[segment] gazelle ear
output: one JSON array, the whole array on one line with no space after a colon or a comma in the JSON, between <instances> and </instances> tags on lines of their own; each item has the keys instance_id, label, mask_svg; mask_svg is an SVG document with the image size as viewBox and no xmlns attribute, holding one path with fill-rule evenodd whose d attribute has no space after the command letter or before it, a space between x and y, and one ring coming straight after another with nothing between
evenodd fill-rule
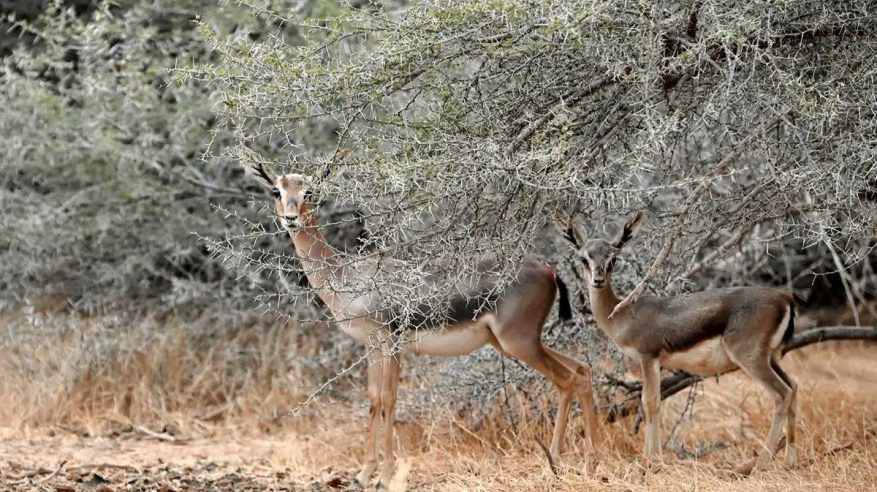
<instances>
[{"instance_id":1,"label":"gazelle ear","mask_svg":"<svg viewBox=\"0 0 877 492\"><path fill-rule=\"evenodd\" d=\"M314 192L310 190L305 190L303 193L303 200L308 203L318 206L322 206L326 200L318 193Z\"/></svg>"},{"instance_id":2,"label":"gazelle ear","mask_svg":"<svg viewBox=\"0 0 877 492\"><path fill-rule=\"evenodd\" d=\"M277 177L275 172L267 164L261 163L248 163L244 165L246 174L247 174L254 178L264 186L269 189L275 188Z\"/></svg>"},{"instance_id":3,"label":"gazelle ear","mask_svg":"<svg viewBox=\"0 0 877 492\"><path fill-rule=\"evenodd\" d=\"M562 218L555 216L553 220L553 224L560 234L563 239L571 245L574 249L579 250L586 244L587 239L574 224L571 218Z\"/></svg>"},{"instance_id":4,"label":"gazelle ear","mask_svg":"<svg viewBox=\"0 0 877 492\"><path fill-rule=\"evenodd\" d=\"M644 215L641 210L634 213L625 223L622 229L613 242L613 245L616 250L621 250L626 243L633 237L633 234L640 224Z\"/></svg>"},{"instance_id":5,"label":"gazelle ear","mask_svg":"<svg viewBox=\"0 0 877 492\"><path fill-rule=\"evenodd\" d=\"M552 221L555 228L563 239L575 249L578 249L580 246L573 230L570 219L565 219L555 215Z\"/></svg>"}]
</instances>

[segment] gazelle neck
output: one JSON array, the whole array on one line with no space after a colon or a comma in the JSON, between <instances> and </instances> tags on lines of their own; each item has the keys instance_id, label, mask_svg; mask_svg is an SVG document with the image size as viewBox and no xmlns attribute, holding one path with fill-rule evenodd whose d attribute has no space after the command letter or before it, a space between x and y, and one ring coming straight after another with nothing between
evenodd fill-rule
<instances>
[{"instance_id":1,"label":"gazelle neck","mask_svg":"<svg viewBox=\"0 0 877 492\"><path fill-rule=\"evenodd\" d=\"M610 338L614 338L614 322L608 318L617 304L620 302L614 291L611 280L607 276L604 286L599 289L589 284L589 294L592 312L598 325Z\"/></svg>"},{"instance_id":2,"label":"gazelle neck","mask_svg":"<svg viewBox=\"0 0 877 492\"><path fill-rule=\"evenodd\" d=\"M316 289L323 300L329 303L325 296L324 288L330 275L337 274L337 268L334 261L338 252L329 245L321 231L316 219L315 214L311 212L300 216L301 227L288 231L298 255L301 260L303 269L312 287Z\"/></svg>"}]
</instances>

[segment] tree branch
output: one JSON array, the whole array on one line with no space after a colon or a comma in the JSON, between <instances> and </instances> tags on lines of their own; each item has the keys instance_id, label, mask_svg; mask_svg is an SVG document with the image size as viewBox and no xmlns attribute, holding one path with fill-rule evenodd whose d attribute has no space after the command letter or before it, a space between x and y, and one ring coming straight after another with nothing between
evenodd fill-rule
<instances>
[{"instance_id":1,"label":"tree branch","mask_svg":"<svg viewBox=\"0 0 877 492\"><path fill-rule=\"evenodd\" d=\"M539 129L542 127L565 106L574 105L588 96L607 86L611 85L618 80L614 78L601 78L592 82L582 91L568 99L560 99L551 109L521 130L509 146L506 152L509 155L513 154L521 145Z\"/></svg>"}]
</instances>

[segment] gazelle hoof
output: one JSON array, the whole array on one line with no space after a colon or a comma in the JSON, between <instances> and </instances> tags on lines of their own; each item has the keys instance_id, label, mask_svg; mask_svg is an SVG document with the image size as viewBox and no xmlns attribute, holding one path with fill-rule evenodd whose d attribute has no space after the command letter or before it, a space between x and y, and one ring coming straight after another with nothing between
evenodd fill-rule
<instances>
[{"instance_id":1,"label":"gazelle hoof","mask_svg":"<svg viewBox=\"0 0 877 492\"><path fill-rule=\"evenodd\" d=\"M756 467L757 459L753 458L738 465L733 469L733 472L739 475L750 475Z\"/></svg>"},{"instance_id":2,"label":"gazelle hoof","mask_svg":"<svg viewBox=\"0 0 877 492\"><path fill-rule=\"evenodd\" d=\"M366 486L366 485L358 476L351 479L349 486L350 488L354 490L365 490Z\"/></svg>"},{"instance_id":3,"label":"gazelle hoof","mask_svg":"<svg viewBox=\"0 0 877 492\"><path fill-rule=\"evenodd\" d=\"M659 473L663 470L664 466L663 460L659 457L656 459L647 460L644 464L646 469L651 473Z\"/></svg>"}]
</instances>

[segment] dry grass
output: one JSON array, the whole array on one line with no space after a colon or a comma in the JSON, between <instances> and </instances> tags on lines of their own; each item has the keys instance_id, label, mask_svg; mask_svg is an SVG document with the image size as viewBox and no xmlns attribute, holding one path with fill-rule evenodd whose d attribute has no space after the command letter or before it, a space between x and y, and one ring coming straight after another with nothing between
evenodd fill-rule
<instances>
[{"instance_id":1,"label":"dry grass","mask_svg":"<svg viewBox=\"0 0 877 492\"><path fill-rule=\"evenodd\" d=\"M177 319L142 319L135 322L113 317L46 316L38 313L7 313L0 321L0 425L15 428L65 427L96 435L135 423L154 428L170 427L184 433L196 433L213 423L227 420L244 421L264 430L271 428L313 389L314 383L325 376L327 360L342 365L347 359L334 353L340 349L328 345L332 340L325 326L313 326L292 330L282 322L266 323L258 318L220 321L207 318L184 322Z\"/></svg>"},{"instance_id":2,"label":"dry grass","mask_svg":"<svg viewBox=\"0 0 877 492\"><path fill-rule=\"evenodd\" d=\"M319 489L332 478L350 479L358 467L366 412L357 377L347 379L335 392L321 397L304 415L288 418L286 410L301 400L325 374L314 357L327 349L325 342L297 336L301 331L243 323L228 331L166 329L161 336L82 319L56 320L13 318L36 331L26 336L8 329L0 358L0 450L0 465L8 460L52 468L65 456L69 465L103 462L134 465L138 468L177 465L190 472L205 460L255 475L282 471L289 484ZM877 474L877 369L874 345L847 343L812 347L786 356L785 365L800 384L799 413L801 466L791 470L777 467L744 479L728 471L753 455L769 426L770 404L762 390L739 373L707 382L694 407L694 415L677 429L674 443L689 451L718 444L726 446L697 459L680 459L667 449L663 469L646 473L638 464L643 437L630 435L631 419L601 426L602 444L593 456L586 449L577 418L571 427L559 477L553 476L535 439L550 434L550 400L538 396L536 404L523 394L511 394L511 416L503 404L477 421L458 411L438 410L430 416L408 410L399 415L400 466L412 490L759 490L861 490L874 487ZM668 401L664 411L666 438L687 401L684 393Z\"/></svg>"}]
</instances>

